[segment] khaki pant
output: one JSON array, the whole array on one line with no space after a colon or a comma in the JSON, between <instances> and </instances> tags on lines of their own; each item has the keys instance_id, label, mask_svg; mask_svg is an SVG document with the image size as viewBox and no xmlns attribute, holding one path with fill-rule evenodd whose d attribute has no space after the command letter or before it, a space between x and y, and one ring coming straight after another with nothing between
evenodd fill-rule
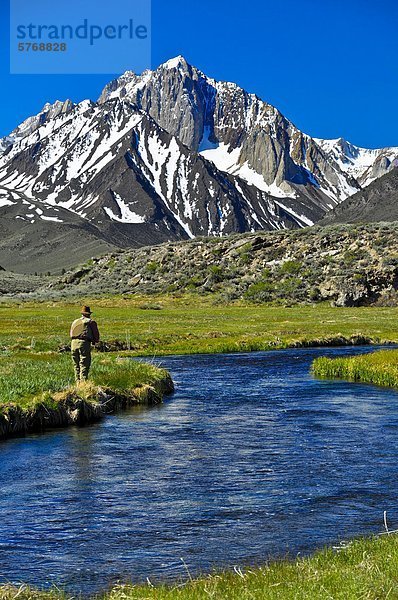
<instances>
[{"instance_id":1,"label":"khaki pant","mask_svg":"<svg viewBox=\"0 0 398 600\"><path fill-rule=\"evenodd\" d=\"M76 381L87 380L90 368L91 362L91 341L74 339L71 343L71 348L72 358L74 366Z\"/></svg>"}]
</instances>

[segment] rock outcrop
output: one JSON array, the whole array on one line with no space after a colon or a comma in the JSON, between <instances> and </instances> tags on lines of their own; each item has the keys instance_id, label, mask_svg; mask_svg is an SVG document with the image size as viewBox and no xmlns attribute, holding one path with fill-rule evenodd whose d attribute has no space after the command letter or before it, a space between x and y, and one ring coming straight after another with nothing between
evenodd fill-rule
<instances>
[{"instance_id":1,"label":"rock outcrop","mask_svg":"<svg viewBox=\"0 0 398 600\"><path fill-rule=\"evenodd\" d=\"M183 293L212 294L217 301L226 302L243 299L250 302L309 303L327 301L339 306L359 306L373 304L396 304L398 296L398 223L350 226L316 227L297 230L236 235L220 239L205 238L113 253L94 259L37 290L32 297L47 297L60 298L79 295L91 296L103 294L179 294Z\"/></svg>"}]
</instances>

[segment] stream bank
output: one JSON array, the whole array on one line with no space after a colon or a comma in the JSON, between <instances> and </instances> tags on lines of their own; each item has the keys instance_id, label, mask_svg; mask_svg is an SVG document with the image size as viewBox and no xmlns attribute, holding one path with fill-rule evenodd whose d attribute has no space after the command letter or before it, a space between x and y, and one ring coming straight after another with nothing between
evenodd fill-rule
<instances>
[{"instance_id":1,"label":"stream bank","mask_svg":"<svg viewBox=\"0 0 398 600\"><path fill-rule=\"evenodd\" d=\"M121 392L95 385L89 382L74 386L62 391L48 395L45 401L36 403L33 407L24 408L15 404L2 405L0 416L0 440L32 433L41 433L50 429L64 428L75 425L82 426L97 422L108 415L132 406L143 405L151 406L161 403L164 395L172 393L174 389L174 384L169 374L162 374L152 385L144 384L129 391Z\"/></svg>"}]
</instances>

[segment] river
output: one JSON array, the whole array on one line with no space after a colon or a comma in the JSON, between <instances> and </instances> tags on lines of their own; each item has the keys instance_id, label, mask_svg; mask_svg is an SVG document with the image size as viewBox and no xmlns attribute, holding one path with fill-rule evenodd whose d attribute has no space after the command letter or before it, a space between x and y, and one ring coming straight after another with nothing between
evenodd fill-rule
<instances>
[{"instance_id":1,"label":"river","mask_svg":"<svg viewBox=\"0 0 398 600\"><path fill-rule=\"evenodd\" d=\"M392 527L398 527L398 392L367 385L315 380L310 373L311 360L320 355L335 356L374 350L364 348L306 349L242 354L165 357L161 364L171 371L177 390L163 405L148 409L135 409L110 417L95 426L55 431L0 443L0 581L25 582L42 587L55 583L71 591L86 594L106 588L116 581L174 580L225 567L260 564L270 557L308 553L325 544L338 544L340 540L381 531L385 509Z\"/></svg>"}]
</instances>

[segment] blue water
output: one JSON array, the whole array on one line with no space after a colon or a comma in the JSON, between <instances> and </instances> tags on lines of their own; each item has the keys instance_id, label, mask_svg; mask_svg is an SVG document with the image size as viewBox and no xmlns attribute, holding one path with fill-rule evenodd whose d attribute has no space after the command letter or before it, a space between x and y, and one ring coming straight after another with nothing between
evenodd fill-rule
<instances>
[{"instance_id":1,"label":"blue water","mask_svg":"<svg viewBox=\"0 0 398 600\"><path fill-rule=\"evenodd\" d=\"M0 580L45 586L54 583L85 594L100 590L118 580L151 581L180 578L221 567L261 563L270 557L308 552L327 543L383 530L383 510L387 510L391 528L398 527L398 394L391 390L357 384L314 380L309 371L312 359L320 355L336 356L372 350L368 348L326 348L212 356L167 357L162 362L177 383L177 392L158 408L133 410L114 416L95 426L56 431L0 443Z\"/></svg>"}]
</instances>

